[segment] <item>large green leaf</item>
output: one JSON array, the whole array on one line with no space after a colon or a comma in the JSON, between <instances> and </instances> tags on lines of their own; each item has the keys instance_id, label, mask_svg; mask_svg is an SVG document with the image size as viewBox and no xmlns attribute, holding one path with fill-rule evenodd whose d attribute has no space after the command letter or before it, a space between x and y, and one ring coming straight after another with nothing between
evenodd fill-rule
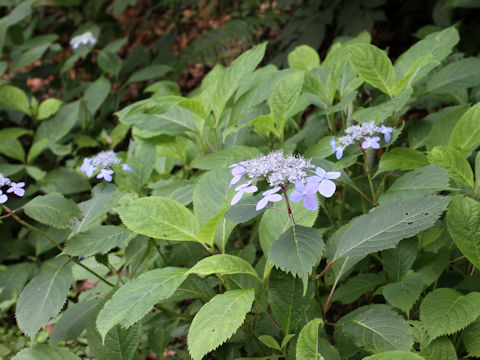
<instances>
[{"instance_id":1,"label":"large green leaf","mask_svg":"<svg viewBox=\"0 0 480 360\"><path fill-rule=\"evenodd\" d=\"M222 275L235 274L246 274L251 275L258 278L258 275L251 265L247 262L241 258L237 256L225 254L219 254L217 255L210 256L204 259L199 262L188 271L189 274L194 273L198 275L203 275L218 274Z\"/></svg>"},{"instance_id":2,"label":"large green leaf","mask_svg":"<svg viewBox=\"0 0 480 360\"><path fill-rule=\"evenodd\" d=\"M421 152L417 150L409 148L395 148L390 151L383 154L380 161L378 169L377 174L383 172L394 170L411 170L428 165L428 160L426 156Z\"/></svg>"},{"instance_id":3,"label":"large green leaf","mask_svg":"<svg viewBox=\"0 0 480 360\"><path fill-rule=\"evenodd\" d=\"M372 352L380 352L396 350L407 351L411 349L413 341L411 329L405 320L393 310L390 306L381 304L374 304L376 305L364 306L348 314L337 321L340 326L334 331L339 331L345 333L354 341L357 346L361 346Z\"/></svg>"},{"instance_id":4,"label":"large green leaf","mask_svg":"<svg viewBox=\"0 0 480 360\"><path fill-rule=\"evenodd\" d=\"M319 332L318 327L324 324L322 320L317 318L310 321L303 327L300 333L297 341L296 350L296 360L322 360L324 359L319 352Z\"/></svg>"},{"instance_id":5,"label":"large green leaf","mask_svg":"<svg viewBox=\"0 0 480 360\"><path fill-rule=\"evenodd\" d=\"M24 91L19 88L9 85L2 85L0 88L0 106L1 106L15 110L20 111L28 115L30 114L30 106L28 98Z\"/></svg>"},{"instance_id":6,"label":"large green leaf","mask_svg":"<svg viewBox=\"0 0 480 360\"><path fill-rule=\"evenodd\" d=\"M197 157L192 163L191 166L195 168L201 169L210 170L218 168L226 168L231 165L240 161L245 161L263 154L256 148L247 146L239 145L234 145L222 150L211 153L204 156Z\"/></svg>"},{"instance_id":7,"label":"large green leaf","mask_svg":"<svg viewBox=\"0 0 480 360\"><path fill-rule=\"evenodd\" d=\"M355 70L364 81L375 87L385 93L391 96L393 95L392 89L396 81L395 71L391 62L385 52L370 44L356 44L348 46L348 56L353 69Z\"/></svg>"},{"instance_id":8,"label":"large green leaf","mask_svg":"<svg viewBox=\"0 0 480 360\"><path fill-rule=\"evenodd\" d=\"M76 203L72 200L64 198L61 194L56 193L52 193L47 195L37 197L25 204L24 209L26 214L33 219L41 223L52 226L56 228L68 228L74 218L79 218L83 215Z\"/></svg>"},{"instance_id":9,"label":"large green leaf","mask_svg":"<svg viewBox=\"0 0 480 360\"><path fill-rule=\"evenodd\" d=\"M41 344L37 344L32 347L26 348L23 349L12 358L12 360L81 360L78 356L68 350L64 348L55 347Z\"/></svg>"},{"instance_id":10,"label":"large green leaf","mask_svg":"<svg viewBox=\"0 0 480 360\"><path fill-rule=\"evenodd\" d=\"M359 256L366 255L373 252L395 247L400 240L416 235L418 233L431 227L445 209L450 199L451 198L433 195L422 199L404 200L388 205L375 207L370 213L361 216L353 220L342 236L333 259L349 256Z\"/></svg>"},{"instance_id":11,"label":"large green leaf","mask_svg":"<svg viewBox=\"0 0 480 360\"><path fill-rule=\"evenodd\" d=\"M190 327L188 335L188 348L193 360L201 360L206 354L215 349L227 340L234 334L244 321L246 314L250 311L254 298L254 289L228 291L222 294L218 294L201 308L194 318Z\"/></svg>"},{"instance_id":12,"label":"large green leaf","mask_svg":"<svg viewBox=\"0 0 480 360\"><path fill-rule=\"evenodd\" d=\"M55 98L49 98L41 102L38 108L37 115L37 119L39 120L43 120L48 118L56 114L60 107L64 103L60 100Z\"/></svg>"},{"instance_id":13,"label":"large green leaf","mask_svg":"<svg viewBox=\"0 0 480 360\"><path fill-rule=\"evenodd\" d=\"M127 329L125 329L119 326L114 327L106 336L103 340L98 332L91 321L87 327L87 336L88 344L93 356L98 360L112 360L114 359L129 360L133 359L140 341L141 333L141 328L139 323Z\"/></svg>"},{"instance_id":14,"label":"large green leaf","mask_svg":"<svg viewBox=\"0 0 480 360\"><path fill-rule=\"evenodd\" d=\"M0 272L0 303L9 300L15 299L23 288L29 277L34 268L34 264L27 262L23 262L18 264L10 265L6 266L5 269Z\"/></svg>"},{"instance_id":15,"label":"large green leaf","mask_svg":"<svg viewBox=\"0 0 480 360\"><path fill-rule=\"evenodd\" d=\"M87 90L85 92L84 98L86 106L92 117L106 99L110 92L111 88L111 83L107 78L102 76L88 86Z\"/></svg>"},{"instance_id":16,"label":"large green leaf","mask_svg":"<svg viewBox=\"0 0 480 360\"><path fill-rule=\"evenodd\" d=\"M463 340L465 347L468 352L469 356L474 357L480 357L480 319L477 319L474 323L467 327L463 332Z\"/></svg>"},{"instance_id":17,"label":"large green leaf","mask_svg":"<svg viewBox=\"0 0 480 360\"><path fill-rule=\"evenodd\" d=\"M455 360L458 358L457 355L456 350L449 338L446 335L441 337L437 338L431 342L425 347L421 346L421 350L420 355L427 360Z\"/></svg>"},{"instance_id":18,"label":"large green leaf","mask_svg":"<svg viewBox=\"0 0 480 360\"><path fill-rule=\"evenodd\" d=\"M383 352L363 358L363 360L425 360L423 357L417 354L412 352L401 351L395 350L397 351L391 351Z\"/></svg>"},{"instance_id":19,"label":"large green leaf","mask_svg":"<svg viewBox=\"0 0 480 360\"><path fill-rule=\"evenodd\" d=\"M50 193L57 192L65 195L78 193L91 190L91 188L86 176L72 169L61 167L59 167L48 172L42 180L41 185L41 190L48 194Z\"/></svg>"},{"instance_id":20,"label":"large green leaf","mask_svg":"<svg viewBox=\"0 0 480 360\"><path fill-rule=\"evenodd\" d=\"M322 230L306 227L299 225L295 225L287 230L275 240L270 250L268 258L274 265L287 272L291 272L294 276L298 276L302 279L304 286L304 292L306 292L308 281L308 277L312 270L313 266L320 261L323 253L324 245L322 238Z\"/></svg>"},{"instance_id":21,"label":"large green leaf","mask_svg":"<svg viewBox=\"0 0 480 360\"><path fill-rule=\"evenodd\" d=\"M447 222L448 230L456 245L465 256L475 267L480 268L480 203L470 198L464 197L459 197L452 200L448 207L447 216Z\"/></svg>"},{"instance_id":22,"label":"large green leaf","mask_svg":"<svg viewBox=\"0 0 480 360\"><path fill-rule=\"evenodd\" d=\"M418 274L411 272L404 277L400 282L388 284L383 289L383 294L388 303L397 308L401 309L408 315L411 308L419 298L424 287L423 278Z\"/></svg>"},{"instance_id":23,"label":"large green leaf","mask_svg":"<svg viewBox=\"0 0 480 360\"><path fill-rule=\"evenodd\" d=\"M63 264L67 261L66 257L56 258L55 262L45 262L39 274L32 279L23 290L18 299L15 312L19 328L28 336L33 340L38 330L48 323L51 318L57 315L65 303L72 280L72 274L70 266Z\"/></svg>"},{"instance_id":24,"label":"large green leaf","mask_svg":"<svg viewBox=\"0 0 480 360\"><path fill-rule=\"evenodd\" d=\"M337 301L341 302L343 304L348 304L352 303L356 300L363 295L372 291L377 287L385 282L385 278L384 274L380 273L363 273L351 278L344 284L343 284L336 289L332 298L332 302Z\"/></svg>"},{"instance_id":25,"label":"large green leaf","mask_svg":"<svg viewBox=\"0 0 480 360\"><path fill-rule=\"evenodd\" d=\"M443 335L449 335L458 331L464 328L476 320L480 314L480 292L472 292L466 295L452 289L446 288L439 288L429 293L424 299L420 307L420 317L423 325L428 333L431 340Z\"/></svg>"},{"instance_id":26,"label":"large green leaf","mask_svg":"<svg viewBox=\"0 0 480 360\"><path fill-rule=\"evenodd\" d=\"M446 169L452 179L463 183L469 186L473 189L474 187L473 172L468 162L460 151L447 146L435 146L428 156L428 159L432 164L440 166Z\"/></svg>"},{"instance_id":27,"label":"large green leaf","mask_svg":"<svg viewBox=\"0 0 480 360\"><path fill-rule=\"evenodd\" d=\"M107 334L115 325L120 324L124 327L130 327L141 319L152 309L155 304L170 297L185 279L187 270L182 268L167 267L162 269L157 269L146 272L131 281L119 289L105 305L99 313L96 322L99 333L104 339Z\"/></svg>"},{"instance_id":28,"label":"large green leaf","mask_svg":"<svg viewBox=\"0 0 480 360\"><path fill-rule=\"evenodd\" d=\"M447 65L431 77L427 83L426 87L426 91L434 94L453 93L471 87L476 86L480 80L480 59L476 58L465 58Z\"/></svg>"},{"instance_id":29,"label":"large green leaf","mask_svg":"<svg viewBox=\"0 0 480 360\"><path fill-rule=\"evenodd\" d=\"M149 197L135 200L126 206L115 208L125 226L130 230L137 233L156 238L183 241L197 241L195 234L199 231L199 226L191 211L181 204L171 199L158 197Z\"/></svg>"},{"instance_id":30,"label":"large green leaf","mask_svg":"<svg viewBox=\"0 0 480 360\"><path fill-rule=\"evenodd\" d=\"M480 103L478 103L466 111L463 115L456 123L451 134L449 145L450 146L459 150L463 153L467 153L480 143Z\"/></svg>"},{"instance_id":31,"label":"large green leaf","mask_svg":"<svg viewBox=\"0 0 480 360\"><path fill-rule=\"evenodd\" d=\"M309 72L313 69L320 66L320 59L318 54L316 50L311 47L307 45L301 45L296 47L293 51L289 52L288 57L288 63L290 68L292 68Z\"/></svg>"},{"instance_id":32,"label":"large green leaf","mask_svg":"<svg viewBox=\"0 0 480 360\"><path fill-rule=\"evenodd\" d=\"M392 184L385 193L380 196L379 201L380 205L387 205L399 200L420 198L437 191L445 190L449 188L449 175L443 168L433 165L429 165L406 173L403 175Z\"/></svg>"},{"instance_id":33,"label":"large green leaf","mask_svg":"<svg viewBox=\"0 0 480 360\"><path fill-rule=\"evenodd\" d=\"M400 281L408 272L413 264L417 256L418 243L416 239L412 238L400 241L394 249L389 249L382 251L381 255L384 268L390 279L396 282Z\"/></svg>"}]
</instances>

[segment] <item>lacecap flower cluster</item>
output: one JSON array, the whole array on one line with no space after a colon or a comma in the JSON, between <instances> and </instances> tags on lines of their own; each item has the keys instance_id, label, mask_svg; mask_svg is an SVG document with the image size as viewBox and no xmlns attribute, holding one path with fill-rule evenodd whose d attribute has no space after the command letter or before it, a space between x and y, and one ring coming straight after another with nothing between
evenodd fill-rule
<instances>
[{"instance_id":1,"label":"lacecap flower cluster","mask_svg":"<svg viewBox=\"0 0 480 360\"><path fill-rule=\"evenodd\" d=\"M233 177L229 185L230 188L246 177L246 182L240 185L235 188L236 193L232 199L231 206L239 202L245 193L254 193L258 190L257 186L253 184L255 181L265 179L272 188L262 193L263 197L256 205L256 210L260 210L267 206L269 202L277 202L282 200L282 194L286 194L290 185L294 183L295 189L289 194L289 200L296 203L303 201L304 207L309 210L318 210L318 205L317 192L325 197L331 197L334 193L336 189L336 184L331 180L340 177L340 171L328 172L320 167L316 167L311 164L311 160L308 160L299 155L286 155L281 151L274 151L266 155L234 164L230 166Z\"/></svg>"},{"instance_id":2,"label":"lacecap flower cluster","mask_svg":"<svg viewBox=\"0 0 480 360\"><path fill-rule=\"evenodd\" d=\"M345 129L345 135L337 139L333 138L329 141L332 148L332 153L336 153L336 157L338 160L342 158L345 148L352 144L357 143L364 149L372 148L377 149L381 148L379 143L380 139L380 136L372 136L379 132L384 135L385 142L389 142L391 138L392 128L382 125L379 127L375 125L374 121L370 121L359 125L354 125Z\"/></svg>"},{"instance_id":3,"label":"lacecap flower cluster","mask_svg":"<svg viewBox=\"0 0 480 360\"><path fill-rule=\"evenodd\" d=\"M23 197L26 191L22 188L26 185L25 184L24 182L15 183L17 182L12 182L9 178L5 177L1 172L0 175L0 204L6 203L8 199L8 195L4 194L1 188L9 186L8 187L6 191L7 194L12 193L20 197Z\"/></svg>"},{"instance_id":4,"label":"lacecap flower cluster","mask_svg":"<svg viewBox=\"0 0 480 360\"><path fill-rule=\"evenodd\" d=\"M89 44L94 45L97 41L97 40L90 31L89 31L79 35L78 35L74 37L70 40L70 44L71 46L74 50L78 48L82 45L87 45Z\"/></svg>"},{"instance_id":5,"label":"lacecap flower cluster","mask_svg":"<svg viewBox=\"0 0 480 360\"><path fill-rule=\"evenodd\" d=\"M96 176L97 179L103 179L109 182L112 181L112 175L115 173L112 167L116 165L121 165L121 169L124 171L133 172L133 171L127 163L121 164L121 160L117 156L115 152L111 150L103 151L97 154L91 158L84 158L83 162L80 168L81 171L85 173L88 177L92 177L97 170L97 169L101 169Z\"/></svg>"}]
</instances>

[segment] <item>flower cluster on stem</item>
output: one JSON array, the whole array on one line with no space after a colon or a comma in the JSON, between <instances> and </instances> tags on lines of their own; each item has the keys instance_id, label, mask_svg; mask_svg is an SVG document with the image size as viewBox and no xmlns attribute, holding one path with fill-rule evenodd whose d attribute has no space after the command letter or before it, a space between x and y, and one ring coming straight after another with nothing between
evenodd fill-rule
<instances>
[{"instance_id":1,"label":"flower cluster on stem","mask_svg":"<svg viewBox=\"0 0 480 360\"><path fill-rule=\"evenodd\" d=\"M263 198L257 202L256 209L259 210L265 208L269 202L277 202L282 200L282 195L286 197L289 186L293 184L295 188L286 199L296 203L303 201L304 207L309 210L318 210L318 202L316 192L325 197L331 197L334 193L336 189L336 184L331 180L340 177L340 171L328 172L320 167L316 167L311 164L311 160L306 159L299 155L286 155L281 151L274 151L266 155L245 161L230 165L231 173L233 177L229 184L229 188L236 184L243 178L248 178L247 182L237 186L235 189L236 193L231 202L231 206L239 202L245 193L254 193L258 190L257 186L252 184L255 181L265 179L271 188L262 193Z\"/></svg>"},{"instance_id":2,"label":"flower cluster on stem","mask_svg":"<svg viewBox=\"0 0 480 360\"><path fill-rule=\"evenodd\" d=\"M88 177L92 177L99 168L100 170L96 176L97 179L102 179L102 178L108 182L112 181L112 175L115 173L112 167L116 165L121 165L122 171L134 172L127 163L120 164L121 160L117 156L115 152L111 150L107 151L103 151L97 154L91 158L84 158L83 162L80 168L81 171L85 173Z\"/></svg>"},{"instance_id":3,"label":"flower cluster on stem","mask_svg":"<svg viewBox=\"0 0 480 360\"><path fill-rule=\"evenodd\" d=\"M12 193L20 197L24 196L25 192L24 188L25 184L24 182L12 182L9 178L5 177L1 172L0 174L0 204L6 203L8 200L8 194ZM2 188L8 186L8 189L6 190L6 194L4 193L3 192Z\"/></svg>"},{"instance_id":4,"label":"flower cluster on stem","mask_svg":"<svg viewBox=\"0 0 480 360\"><path fill-rule=\"evenodd\" d=\"M384 125L379 127L375 125L374 121L370 121L359 125L354 125L345 129L345 135L337 139L333 138L329 141L332 148L332 153L335 153L338 160L342 158L345 148L352 144L357 143L361 145L362 149L366 149L370 148L379 149L380 147L379 140L380 142L380 136L372 136L378 133L383 134L386 143L390 142L393 129Z\"/></svg>"},{"instance_id":5,"label":"flower cluster on stem","mask_svg":"<svg viewBox=\"0 0 480 360\"><path fill-rule=\"evenodd\" d=\"M70 42L71 47L75 50L81 46L82 45L86 45L90 44L94 46L97 41L97 40L90 31L88 31L84 33L76 36L71 39Z\"/></svg>"}]
</instances>

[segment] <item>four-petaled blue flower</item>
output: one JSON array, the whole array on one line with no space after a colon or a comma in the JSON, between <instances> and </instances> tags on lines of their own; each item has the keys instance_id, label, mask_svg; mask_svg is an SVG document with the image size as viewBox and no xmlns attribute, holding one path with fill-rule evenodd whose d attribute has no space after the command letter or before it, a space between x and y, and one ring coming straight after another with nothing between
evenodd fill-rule
<instances>
[{"instance_id":1,"label":"four-petaled blue flower","mask_svg":"<svg viewBox=\"0 0 480 360\"><path fill-rule=\"evenodd\" d=\"M4 194L3 193L0 189L0 204L1 204L5 203L8 199L8 196Z\"/></svg>"},{"instance_id":2,"label":"four-petaled blue flower","mask_svg":"<svg viewBox=\"0 0 480 360\"><path fill-rule=\"evenodd\" d=\"M231 204L232 205L234 205L240 201L244 194L245 193L253 193L258 190L257 186L253 185L251 185L251 181L248 182L240 185L235 188L236 193L232 199Z\"/></svg>"},{"instance_id":3,"label":"four-petaled blue flower","mask_svg":"<svg viewBox=\"0 0 480 360\"><path fill-rule=\"evenodd\" d=\"M108 182L110 182L112 179L112 175L114 172L115 171L111 170L103 168L103 169L100 170L99 174L97 174L96 178L99 179L104 179Z\"/></svg>"},{"instance_id":4,"label":"four-petaled blue flower","mask_svg":"<svg viewBox=\"0 0 480 360\"><path fill-rule=\"evenodd\" d=\"M133 171L129 165L125 163L121 165L123 171L127 171L131 173L133 172Z\"/></svg>"},{"instance_id":5,"label":"four-petaled blue flower","mask_svg":"<svg viewBox=\"0 0 480 360\"><path fill-rule=\"evenodd\" d=\"M230 188L239 181L240 181L241 177L247 172L244 166L246 164L245 160L235 164L230 165L229 168L232 168L231 175L232 173L233 177L230 183L228 188Z\"/></svg>"},{"instance_id":6,"label":"four-petaled blue flower","mask_svg":"<svg viewBox=\"0 0 480 360\"><path fill-rule=\"evenodd\" d=\"M266 206L267 206L268 202L274 202L281 201L283 197L279 194L276 193L282 188L278 187L275 187L275 188L267 190L261 195L265 196L257 203L256 208L257 211L262 209Z\"/></svg>"},{"instance_id":7,"label":"four-petaled blue flower","mask_svg":"<svg viewBox=\"0 0 480 360\"><path fill-rule=\"evenodd\" d=\"M379 127L379 132L383 134L384 134L384 138L386 143L390 143L389 142L391 138L390 132L391 134L393 131L392 127L388 127L384 125L381 125L380 129Z\"/></svg>"},{"instance_id":8,"label":"four-petaled blue flower","mask_svg":"<svg viewBox=\"0 0 480 360\"><path fill-rule=\"evenodd\" d=\"M92 165L92 159L88 158L84 158L83 162L80 168L81 171L85 173L88 177L92 177L97 168L96 166Z\"/></svg>"},{"instance_id":9,"label":"four-petaled blue flower","mask_svg":"<svg viewBox=\"0 0 480 360\"><path fill-rule=\"evenodd\" d=\"M339 160L342 158L344 149L345 149L344 146L340 145L336 145L335 138L332 138L329 142L332 147L332 153L336 153L336 157L338 161Z\"/></svg>"},{"instance_id":10,"label":"four-petaled blue flower","mask_svg":"<svg viewBox=\"0 0 480 360\"><path fill-rule=\"evenodd\" d=\"M380 144L378 142L380 141L380 137L377 136L373 137L367 137L369 136L365 137L365 141L363 141L361 147L364 149L372 148L374 149L378 149L380 148Z\"/></svg>"},{"instance_id":11,"label":"four-petaled blue flower","mask_svg":"<svg viewBox=\"0 0 480 360\"><path fill-rule=\"evenodd\" d=\"M21 197L25 194L25 190L22 188L26 185L25 184L24 182L14 183L16 182L11 182L10 187L7 191L7 193L13 193L18 196Z\"/></svg>"},{"instance_id":12,"label":"four-petaled blue flower","mask_svg":"<svg viewBox=\"0 0 480 360\"><path fill-rule=\"evenodd\" d=\"M291 201L297 203L303 200L304 207L308 210L318 210L318 202L317 198L315 194L318 190L319 183L314 182L310 182L305 184L301 181L297 181L295 184L295 189L291 192L289 197Z\"/></svg>"},{"instance_id":13,"label":"four-petaled blue flower","mask_svg":"<svg viewBox=\"0 0 480 360\"><path fill-rule=\"evenodd\" d=\"M320 167L317 167L314 172L316 175L306 178L307 183L313 183L317 184L317 188L319 193L323 196L329 198L335 193L336 187L335 183L330 179L336 179L340 177L341 173L337 171L329 172Z\"/></svg>"}]
</instances>

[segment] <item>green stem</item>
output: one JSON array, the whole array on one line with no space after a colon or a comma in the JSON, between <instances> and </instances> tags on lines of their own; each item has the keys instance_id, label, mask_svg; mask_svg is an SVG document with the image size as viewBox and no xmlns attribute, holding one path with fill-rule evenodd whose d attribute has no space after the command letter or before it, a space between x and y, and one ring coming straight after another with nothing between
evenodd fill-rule
<instances>
[{"instance_id":1,"label":"green stem","mask_svg":"<svg viewBox=\"0 0 480 360\"><path fill-rule=\"evenodd\" d=\"M119 281L123 284L125 284L125 283L121 277L121 276L115 268L110 262L111 261L107 261L107 264L108 266L114 274L118 277Z\"/></svg>"},{"instance_id":2,"label":"green stem","mask_svg":"<svg viewBox=\"0 0 480 360\"><path fill-rule=\"evenodd\" d=\"M150 240L152 244L156 249L158 253L164 262L166 266L168 263L164 255L161 250L159 245L151 238L150 239Z\"/></svg>"},{"instance_id":3,"label":"green stem","mask_svg":"<svg viewBox=\"0 0 480 360\"><path fill-rule=\"evenodd\" d=\"M365 159L364 163L366 170L368 180L371 193L372 197L373 204L376 205L377 203L376 194L372 179L371 174L371 169L369 164L369 160L366 153L364 149L362 147L362 151L364 155L364 159Z\"/></svg>"},{"instance_id":4,"label":"green stem","mask_svg":"<svg viewBox=\"0 0 480 360\"><path fill-rule=\"evenodd\" d=\"M193 316L188 315L177 312L164 306L160 304L156 304L155 307L158 309L173 315L187 320L190 321L193 319Z\"/></svg>"}]
</instances>

